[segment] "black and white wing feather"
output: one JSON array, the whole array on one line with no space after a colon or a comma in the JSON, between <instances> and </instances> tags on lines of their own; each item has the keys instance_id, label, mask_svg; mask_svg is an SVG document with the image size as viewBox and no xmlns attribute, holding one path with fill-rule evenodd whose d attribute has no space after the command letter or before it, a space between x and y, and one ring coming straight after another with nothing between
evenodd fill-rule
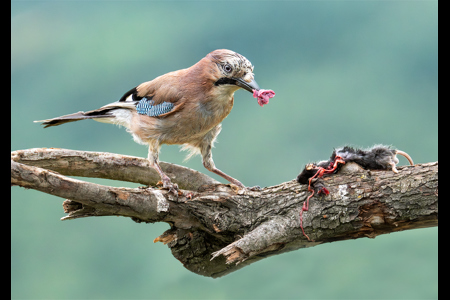
<instances>
[{"instance_id":1,"label":"black and white wing feather","mask_svg":"<svg viewBox=\"0 0 450 300\"><path fill-rule=\"evenodd\" d=\"M162 102L158 104L155 104L151 97L140 97L137 95L136 88L134 88L127 92L119 101L108 104L98 109L90 111L84 112L83 111L54 118L45 120L35 121L36 122L42 122L43 128L54 126L86 119L93 119L100 122L112 123L129 127L129 123L131 119L131 112L135 111L139 114L151 117L157 117L171 112L175 107L174 103L168 102Z\"/></svg>"}]
</instances>

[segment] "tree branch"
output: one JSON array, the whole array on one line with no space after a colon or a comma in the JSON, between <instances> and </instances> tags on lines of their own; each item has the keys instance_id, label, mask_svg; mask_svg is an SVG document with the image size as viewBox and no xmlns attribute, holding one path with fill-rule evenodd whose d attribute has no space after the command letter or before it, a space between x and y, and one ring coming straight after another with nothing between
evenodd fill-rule
<instances>
[{"instance_id":1,"label":"tree branch","mask_svg":"<svg viewBox=\"0 0 450 300\"><path fill-rule=\"evenodd\" d=\"M309 210L303 213L303 224L305 231L313 241L308 241L302 233L299 223L299 213L308 193L306 185L300 185L294 180L260 190L240 189L235 186L221 184L205 175L190 169L162 162L161 167L170 174L171 179L184 189L177 195L155 188L118 188L91 183L69 178L60 174L114 179L154 185L159 179L144 159L114 154L56 149L31 149L11 152L11 184L34 189L68 199L63 203L67 215L63 220L92 216L117 215L129 217L138 222L168 222L172 227L154 240L168 245L174 256L188 269L198 274L213 277L220 277L268 256L335 241L365 237L373 238L381 234L411 229L438 226L438 162L397 168L400 172L364 170L354 164L345 164L339 173L320 179L330 192L328 196L312 197Z\"/></svg>"},{"instance_id":2,"label":"tree branch","mask_svg":"<svg viewBox=\"0 0 450 300\"><path fill-rule=\"evenodd\" d=\"M64 175L73 176L90 177L110 179L131 182L147 185L156 185L160 179L158 173L150 167L147 159L136 157L103 152L80 151L55 148L33 148L35 149L20 150L11 152L11 159L17 162L58 172ZM218 184L219 182L208 176L199 172L179 165L161 162L161 167L165 173L183 189L196 190L202 185Z\"/></svg>"}]
</instances>

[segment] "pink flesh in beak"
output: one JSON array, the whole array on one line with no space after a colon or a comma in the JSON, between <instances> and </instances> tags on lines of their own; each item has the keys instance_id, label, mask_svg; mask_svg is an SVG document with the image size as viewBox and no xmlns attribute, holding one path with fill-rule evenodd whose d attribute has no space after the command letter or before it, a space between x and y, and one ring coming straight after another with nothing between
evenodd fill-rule
<instances>
[{"instance_id":1,"label":"pink flesh in beak","mask_svg":"<svg viewBox=\"0 0 450 300\"><path fill-rule=\"evenodd\" d=\"M257 98L258 104L262 107L267 104L269 103L269 99L274 97L275 96L275 92L271 90L266 90L262 89L258 90L254 89L256 90L253 90L253 97L256 98Z\"/></svg>"}]
</instances>

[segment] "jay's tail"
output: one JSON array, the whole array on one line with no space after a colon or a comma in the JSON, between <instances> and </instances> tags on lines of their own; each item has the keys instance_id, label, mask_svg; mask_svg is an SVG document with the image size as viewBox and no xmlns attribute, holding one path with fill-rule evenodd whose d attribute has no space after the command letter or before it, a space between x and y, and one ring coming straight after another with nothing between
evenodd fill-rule
<instances>
[{"instance_id":1,"label":"jay's tail","mask_svg":"<svg viewBox=\"0 0 450 300\"><path fill-rule=\"evenodd\" d=\"M44 128L52 126L56 126L67 123L86 119L106 118L110 117L109 118L113 117L113 115L107 113L110 111L100 112L96 111L84 112L80 111L80 112L75 113L62 116L50 119L35 121L33 122L41 122L44 127Z\"/></svg>"},{"instance_id":2,"label":"jay's tail","mask_svg":"<svg viewBox=\"0 0 450 300\"><path fill-rule=\"evenodd\" d=\"M76 113L66 115L50 119L35 121L33 122L41 122L45 129L46 127L56 126L67 123L87 119L93 119L102 122L111 123L118 123L113 121L112 122L108 122L108 118L112 120L116 118L116 110L135 110L135 103L123 103L115 102L102 107L96 110L85 112L81 111Z\"/></svg>"}]
</instances>

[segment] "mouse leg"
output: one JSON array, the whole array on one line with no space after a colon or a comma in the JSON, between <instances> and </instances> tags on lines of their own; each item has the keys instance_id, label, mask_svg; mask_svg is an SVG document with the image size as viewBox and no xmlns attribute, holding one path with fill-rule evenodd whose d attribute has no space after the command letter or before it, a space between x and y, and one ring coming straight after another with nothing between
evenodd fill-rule
<instances>
[{"instance_id":1,"label":"mouse leg","mask_svg":"<svg viewBox=\"0 0 450 300\"><path fill-rule=\"evenodd\" d=\"M392 170L394 173L398 173L398 170L396 168L396 163L393 161L392 160L389 164L391 165L392 169Z\"/></svg>"}]
</instances>

